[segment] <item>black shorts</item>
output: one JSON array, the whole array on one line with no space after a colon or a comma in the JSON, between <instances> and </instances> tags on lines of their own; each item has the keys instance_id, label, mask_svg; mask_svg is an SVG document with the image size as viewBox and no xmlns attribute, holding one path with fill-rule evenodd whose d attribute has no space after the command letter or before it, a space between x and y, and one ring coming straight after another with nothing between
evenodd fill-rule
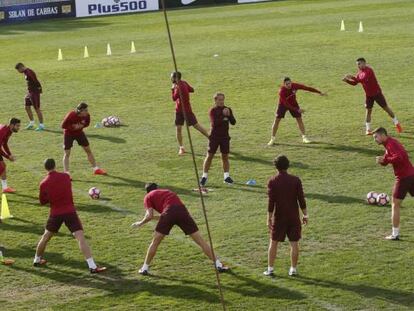
<instances>
[{"instance_id":1,"label":"black shorts","mask_svg":"<svg viewBox=\"0 0 414 311\"><path fill-rule=\"evenodd\" d=\"M38 108L40 108L40 93L30 92L26 95L25 100L25 106L27 107L32 106L37 109Z\"/></svg>"},{"instance_id":2,"label":"black shorts","mask_svg":"<svg viewBox=\"0 0 414 311\"><path fill-rule=\"evenodd\" d=\"M81 222L76 212L73 213L55 216L50 216L47 222L46 227L46 228L49 232L56 233L58 232L62 224L65 223L66 227L70 230L71 233L73 233L80 230L84 230Z\"/></svg>"},{"instance_id":3,"label":"black shorts","mask_svg":"<svg viewBox=\"0 0 414 311\"><path fill-rule=\"evenodd\" d=\"M194 113L192 112L186 112L187 122L187 123L189 126L193 126L197 124L198 122ZM175 125L178 126L183 126L185 121L184 114L181 112L176 112Z\"/></svg>"},{"instance_id":4,"label":"black shorts","mask_svg":"<svg viewBox=\"0 0 414 311\"><path fill-rule=\"evenodd\" d=\"M401 200L405 199L405 198L408 192L412 196L414 196L414 176L409 176L404 178L396 180L393 190L393 198L395 198Z\"/></svg>"},{"instance_id":5,"label":"black shorts","mask_svg":"<svg viewBox=\"0 0 414 311\"><path fill-rule=\"evenodd\" d=\"M89 146L89 142L85 134L85 133L82 132L82 133L76 136L72 136L64 134L64 150L70 150L73 146L73 142L76 140L79 145L85 147Z\"/></svg>"},{"instance_id":6,"label":"black shorts","mask_svg":"<svg viewBox=\"0 0 414 311\"><path fill-rule=\"evenodd\" d=\"M366 109L372 109L375 101L380 107L384 108L387 107L387 103L385 98L383 94L381 93L378 94L374 96L367 96L366 99L366 103L365 105Z\"/></svg>"},{"instance_id":7,"label":"black shorts","mask_svg":"<svg viewBox=\"0 0 414 311\"><path fill-rule=\"evenodd\" d=\"M189 213L185 206L181 206L175 205L177 206L172 206L165 210L161 215L157 225L155 231L165 235L168 235L173 226L176 225L180 227L183 232L187 235L191 235L199 230L195 222Z\"/></svg>"},{"instance_id":8,"label":"black shorts","mask_svg":"<svg viewBox=\"0 0 414 311\"><path fill-rule=\"evenodd\" d=\"M272 236L272 240L277 241L284 242L287 235L289 241L294 242L298 242L301 238L301 226L300 222L295 223L283 222L278 222L276 221L273 225Z\"/></svg>"}]
</instances>

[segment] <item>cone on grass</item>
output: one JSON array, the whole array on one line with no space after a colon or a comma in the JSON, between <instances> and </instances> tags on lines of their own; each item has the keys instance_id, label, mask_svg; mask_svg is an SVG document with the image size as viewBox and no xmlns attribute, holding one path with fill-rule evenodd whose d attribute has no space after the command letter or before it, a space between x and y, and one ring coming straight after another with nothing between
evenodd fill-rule
<instances>
[{"instance_id":1,"label":"cone on grass","mask_svg":"<svg viewBox=\"0 0 414 311\"><path fill-rule=\"evenodd\" d=\"M85 46L84 51L84 58L89 58L89 54L87 46Z\"/></svg>"},{"instance_id":2,"label":"cone on grass","mask_svg":"<svg viewBox=\"0 0 414 311\"><path fill-rule=\"evenodd\" d=\"M61 49L58 49L58 56L57 60L60 61L64 60L63 59L62 49L61 51Z\"/></svg>"},{"instance_id":3,"label":"cone on grass","mask_svg":"<svg viewBox=\"0 0 414 311\"><path fill-rule=\"evenodd\" d=\"M133 40L131 43L131 49L130 53L136 53L136 50L135 45Z\"/></svg>"},{"instance_id":4,"label":"cone on grass","mask_svg":"<svg viewBox=\"0 0 414 311\"><path fill-rule=\"evenodd\" d=\"M0 219L3 220L8 218L12 218L13 217L10 213L9 207L8 204L6 195L3 192L2 197L1 204L1 208Z\"/></svg>"},{"instance_id":5,"label":"cone on grass","mask_svg":"<svg viewBox=\"0 0 414 311\"><path fill-rule=\"evenodd\" d=\"M364 30L363 31L363 26L362 21L360 21L359 26L358 32L363 32Z\"/></svg>"},{"instance_id":6,"label":"cone on grass","mask_svg":"<svg viewBox=\"0 0 414 311\"><path fill-rule=\"evenodd\" d=\"M341 22L340 32L341 31L345 31L345 24L343 19Z\"/></svg>"},{"instance_id":7,"label":"cone on grass","mask_svg":"<svg viewBox=\"0 0 414 311\"><path fill-rule=\"evenodd\" d=\"M109 43L107 45L107 54L105 55L110 56L112 55L111 47Z\"/></svg>"}]
</instances>

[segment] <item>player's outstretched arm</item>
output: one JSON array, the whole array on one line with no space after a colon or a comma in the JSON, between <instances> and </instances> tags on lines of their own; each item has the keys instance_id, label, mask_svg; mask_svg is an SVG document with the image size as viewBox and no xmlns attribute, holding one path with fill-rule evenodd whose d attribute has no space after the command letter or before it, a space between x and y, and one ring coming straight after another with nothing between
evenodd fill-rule
<instances>
[{"instance_id":1,"label":"player's outstretched arm","mask_svg":"<svg viewBox=\"0 0 414 311\"><path fill-rule=\"evenodd\" d=\"M136 222L131 225L132 228L139 228L143 226L145 224L150 221L154 218L153 210L152 208L148 208L146 211L144 218L140 221Z\"/></svg>"}]
</instances>

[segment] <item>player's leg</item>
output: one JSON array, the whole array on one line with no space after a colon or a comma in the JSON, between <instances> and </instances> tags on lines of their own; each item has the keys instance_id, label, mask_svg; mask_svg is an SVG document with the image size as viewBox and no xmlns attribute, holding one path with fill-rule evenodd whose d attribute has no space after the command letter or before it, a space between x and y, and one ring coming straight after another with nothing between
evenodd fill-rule
<instances>
[{"instance_id":1,"label":"player's leg","mask_svg":"<svg viewBox=\"0 0 414 311\"><path fill-rule=\"evenodd\" d=\"M64 171L65 173L70 174L69 167L70 159L71 149L64 149L63 164Z\"/></svg>"},{"instance_id":2,"label":"player's leg","mask_svg":"<svg viewBox=\"0 0 414 311\"><path fill-rule=\"evenodd\" d=\"M32 104L31 99L29 93L25 98L25 109L29 119L29 123L26 127L26 129L33 129L34 125L34 118L33 113L31 108Z\"/></svg>"},{"instance_id":3,"label":"player's leg","mask_svg":"<svg viewBox=\"0 0 414 311\"><path fill-rule=\"evenodd\" d=\"M139 271L140 274L147 275L149 270L149 266L153 259L162 240L164 239L165 235L156 231L154 233L153 239L147 251L147 252L144 263L142 267Z\"/></svg>"},{"instance_id":4,"label":"player's leg","mask_svg":"<svg viewBox=\"0 0 414 311\"><path fill-rule=\"evenodd\" d=\"M219 272L223 272L229 269L227 268L229 267L225 267L219 259L214 257L213 254L211 247L202 237L199 231L193 232L195 233L190 234L190 236L197 245L201 248L203 252L215 265Z\"/></svg>"},{"instance_id":5,"label":"player's leg","mask_svg":"<svg viewBox=\"0 0 414 311\"><path fill-rule=\"evenodd\" d=\"M403 200L392 197L392 216L391 214L392 221L392 233L391 235L386 237L386 239L393 240L397 240L399 239L400 231L400 212L401 204Z\"/></svg>"},{"instance_id":6,"label":"player's leg","mask_svg":"<svg viewBox=\"0 0 414 311\"><path fill-rule=\"evenodd\" d=\"M297 267L299 255L299 242L297 241L290 241L291 250L290 251L291 263L291 267L289 271L289 275L292 276L297 274Z\"/></svg>"},{"instance_id":7,"label":"player's leg","mask_svg":"<svg viewBox=\"0 0 414 311\"><path fill-rule=\"evenodd\" d=\"M98 273L102 272L106 270L106 267L98 267L93 259L91 250L85 238L83 230L78 230L74 232L73 231L73 235L78 242L79 246L79 248L84 256L85 259L87 263L91 273ZM68 223L67 222L68 227L73 225L74 224L68 225ZM72 223L76 223L75 219ZM80 225L80 220L79 223Z\"/></svg>"},{"instance_id":8,"label":"player's leg","mask_svg":"<svg viewBox=\"0 0 414 311\"><path fill-rule=\"evenodd\" d=\"M378 95L377 95L375 99L376 101L381 107L392 119L398 133L400 133L403 131L402 127L393 111L392 110L387 103L385 98L383 94L382 93Z\"/></svg>"},{"instance_id":9,"label":"player's leg","mask_svg":"<svg viewBox=\"0 0 414 311\"><path fill-rule=\"evenodd\" d=\"M7 181L7 177L6 166L5 162L1 159L0 160L0 174L1 178L2 192L5 193L14 193L15 191L16 190L8 186Z\"/></svg>"},{"instance_id":10,"label":"player's leg","mask_svg":"<svg viewBox=\"0 0 414 311\"><path fill-rule=\"evenodd\" d=\"M179 155L183 155L185 154L185 150L183 144L182 127L182 125L176 125L176 138L179 145Z\"/></svg>"},{"instance_id":11,"label":"player's leg","mask_svg":"<svg viewBox=\"0 0 414 311\"><path fill-rule=\"evenodd\" d=\"M38 107L35 107L35 109L39 122L39 127L35 129L37 130L35 131L40 131L44 130L45 127L44 124L43 114L40 108L40 106L36 106Z\"/></svg>"},{"instance_id":12,"label":"player's leg","mask_svg":"<svg viewBox=\"0 0 414 311\"><path fill-rule=\"evenodd\" d=\"M275 140L278 128L279 128L279 125L282 119L282 117L277 117L279 116L275 117L274 121L272 125L272 128L271 139L268 144L270 146L275 144Z\"/></svg>"},{"instance_id":13,"label":"player's leg","mask_svg":"<svg viewBox=\"0 0 414 311\"><path fill-rule=\"evenodd\" d=\"M41 238L37 245L35 257L33 262L34 266L40 266L46 264L46 260L43 259L43 257L47 244L53 236L54 232L49 231L47 228L52 226L55 228L59 228L55 231L57 232L59 230L61 223L60 223L56 220L52 220L52 218L49 218L48 222L47 227L44 232L44 233Z\"/></svg>"},{"instance_id":14,"label":"player's leg","mask_svg":"<svg viewBox=\"0 0 414 311\"><path fill-rule=\"evenodd\" d=\"M266 271L263 274L267 276L273 276L274 274L274 263L277 255L277 251L278 241L277 241L272 238L271 238L269 242L268 253L268 267Z\"/></svg>"},{"instance_id":15,"label":"player's leg","mask_svg":"<svg viewBox=\"0 0 414 311\"><path fill-rule=\"evenodd\" d=\"M106 173L106 171L98 167L94 156L92 152L88 141L85 134L83 132L82 135L77 138L77 140L80 146L82 146L82 147L87 155L88 160L92 167L95 175L105 175Z\"/></svg>"},{"instance_id":16,"label":"player's leg","mask_svg":"<svg viewBox=\"0 0 414 311\"><path fill-rule=\"evenodd\" d=\"M0 246L0 264L7 265L13 265L15 261L11 259L6 259L4 258L5 254L5 248L2 246ZM1 224L1 219L0 222Z\"/></svg>"},{"instance_id":17,"label":"player's leg","mask_svg":"<svg viewBox=\"0 0 414 311\"><path fill-rule=\"evenodd\" d=\"M208 132L201 124L197 123L193 125L194 128L198 130L198 131L206 137L209 138L209 134Z\"/></svg>"},{"instance_id":18,"label":"player's leg","mask_svg":"<svg viewBox=\"0 0 414 311\"><path fill-rule=\"evenodd\" d=\"M305 127L302 117L296 117L297 124L302 136L303 143L311 143L311 140L306 136Z\"/></svg>"},{"instance_id":19,"label":"player's leg","mask_svg":"<svg viewBox=\"0 0 414 311\"><path fill-rule=\"evenodd\" d=\"M207 153L207 154L203 163L203 172L202 177L200 181L201 186L205 186L207 182L208 176L208 172L211 166L211 164L215 154L211 152L211 144L210 142L209 150Z\"/></svg>"},{"instance_id":20,"label":"player's leg","mask_svg":"<svg viewBox=\"0 0 414 311\"><path fill-rule=\"evenodd\" d=\"M224 182L227 184L232 184L234 183L233 179L230 176L229 169L230 171L229 154L230 153L222 153L221 155L222 161L222 165L224 173Z\"/></svg>"},{"instance_id":21,"label":"player's leg","mask_svg":"<svg viewBox=\"0 0 414 311\"><path fill-rule=\"evenodd\" d=\"M366 112L365 119L366 132L366 135L372 135L371 124L372 115L372 111L374 103L374 97L368 97L367 95L365 103Z\"/></svg>"}]
</instances>

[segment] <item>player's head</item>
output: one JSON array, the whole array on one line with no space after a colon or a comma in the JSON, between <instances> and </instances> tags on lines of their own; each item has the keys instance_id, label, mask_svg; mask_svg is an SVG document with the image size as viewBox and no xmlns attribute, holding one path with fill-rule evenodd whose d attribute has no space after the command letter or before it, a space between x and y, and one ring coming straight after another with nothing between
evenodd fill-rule
<instances>
[{"instance_id":1,"label":"player's head","mask_svg":"<svg viewBox=\"0 0 414 311\"><path fill-rule=\"evenodd\" d=\"M387 140L388 136L386 128L380 127L373 131L373 137L376 143L381 144L382 144Z\"/></svg>"},{"instance_id":2,"label":"player's head","mask_svg":"<svg viewBox=\"0 0 414 311\"><path fill-rule=\"evenodd\" d=\"M9 122L9 126L12 132L18 132L20 128L21 122L19 119L15 118L11 118Z\"/></svg>"},{"instance_id":3,"label":"player's head","mask_svg":"<svg viewBox=\"0 0 414 311\"><path fill-rule=\"evenodd\" d=\"M155 183L148 183L145 185L145 189L147 193L149 193L154 190L158 189L158 185Z\"/></svg>"},{"instance_id":4,"label":"player's head","mask_svg":"<svg viewBox=\"0 0 414 311\"><path fill-rule=\"evenodd\" d=\"M356 61L356 63L359 69L364 69L366 66L366 62L365 58L361 57L362 58L358 58Z\"/></svg>"},{"instance_id":5,"label":"player's head","mask_svg":"<svg viewBox=\"0 0 414 311\"><path fill-rule=\"evenodd\" d=\"M274 160L273 162L278 171L284 171L288 170L290 163L287 157L283 155L278 155Z\"/></svg>"},{"instance_id":6,"label":"player's head","mask_svg":"<svg viewBox=\"0 0 414 311\"><path fill-rule=\"evenodd\" d=\"M23 63L18 63L15 65L15 69L20 73L23 73L26 68Z\"/></svg>"},{"instance_id":7,"label":"player's head","mask_svg":"<svg viewBox=\"0 0 414 311\"><path fill-rule=\"evenodd\" d=\"M46 170L50 172L51 171L55 170L56 166L55 160L53 158L49 158L44 161L44 166Z\"/></svg>"},{"instance_id":8,"label":"player's head","mask_svg":"<svg viewBox=\"0 0 414 311\"><path fill-rule=\"evenodd\" d=\"M89 115L88 114L88 105L84 102L80 103L76 108L76 111L78 115L83 116Z\"/></svg>"},{"instance_id":9,"label":"player's head","mask_svg":"<svg viewBox=\"0 0 414 311\"><path fill-rule=\"evenodd\" d=\"M172 72L171 75L171 80L174 84L175 83L181 80L181 76L182 76L181 72L177 72L179 71L175 72Z\"/></svg>"},{"instance_id":10,"label":"player's head","mask_svg":"<svg viewBox=\"0 0 414 311\"><path fill-rule=\"evenodd\" d=\"M292 83L291 79L289 77L285 77L283 81L284 86L289 89L291 89Z\"/></svg>"},{"instance_id":11,"label":"player's head","mask_svg":"<svg viewBox=\"0 0 414 311\"><path fill-rule=\"evenodd\" d=\"M225 97L224 93L218 92L214 94L213 98L216 105L216 106L220 106L220 107L224 106Z\"/></svg>"}]
</instances>

